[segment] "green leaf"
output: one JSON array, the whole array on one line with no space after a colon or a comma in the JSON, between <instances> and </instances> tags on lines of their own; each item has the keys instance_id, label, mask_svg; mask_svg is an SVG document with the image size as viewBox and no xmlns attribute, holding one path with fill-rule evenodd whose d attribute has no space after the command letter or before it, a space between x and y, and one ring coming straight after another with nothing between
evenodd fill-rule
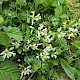
<instances>
[{"instance_id":1,"label":"green leaf","mask_svg":"<svg viewBox=\"0 0 80 80\"><path fill-rule=\"evenodd\" d=\"M75 72L73 68L64 60L61 60L61 64L63 69L64 69L65 72L68 76L69 77L73 80L75 80Z\"/></svg>"},{"instance_id":2,"label":"green leaf","mask_svg":"<svg viewBox=\"0 0 80 80\"><path fill-rule=\"evenodd\" d=\"M44 0L34 0L34 1L37 5L42 4L46 1Z\"/></svg>"},{"instance_id":3,"label":"green leaf","mask_svg":"<svg viewBox=\"0 0 80 80\"><path fill-rule=\"evenodd\" d=\"M9 27L4 27L4 30L9 37L12 38L13 38L18 41L21 40L22 40L22 34L20 30L18 29L20 28L15 27L7 26Z\"/></svg>"},{"instance_id":4,"label":"green leaf","mask_svg":"<svg viewBox=\"0 0 80 80\"><path fill-rule=\"evenodd\" d=\"M18 68L18 65L12 61L6 61L2 63L1 62L0 71L0 80L19 80L19 76L20 76Z\"/></svg>"},{"instance_id":5,"label":"green leaf","mask_svg":"<svg viewBox=\"0 0 80 80\"><path fill-rule=\"evenodd\" d=\"M61 13L60 18L64 19L68 19L68 16L66 14L62 14Z\"/></svg>"},{"instance_id":6,"label":"green leaf","mask_svg":"<svg viewBox=\"0 0 80 80\"><path fill-rule=\"evenodd\" d=\"M1 44L8 47L10 43L10 38L6 33L2 32L0 32L0 44Z\"/></svg>"},{"instance_id":7,"label":"green leaf","mask_svg":"<svg viewBox=\"0 0 80 80\"><path fill-rule=\"evenodd\" d=\"M33 65L33 71L37 71L40 67L41 69L41 61L35 61Z\"/></svg>"},{"instance_id":8,"label":"green leaf","mask_svg":"<svg viewBox=\"0 0 80 80\"><path fill-rule=\"evenodd\" d=\"M0 14L0 22L1 24L4 20L2 16Z\"/></svg>"},{"instance_id":9,"label":"green leaf","mask_svg":"<svg viewBox=\"0 0 80 80\"><path fill-rule=\"evenodd\" d=\"M40 80L46 80L44 76L40 76L39 79Z\"/></svg>"},{"instance_id":10,"label":"green leaf","mask_svg":"<svg viewBox=\"0 0 80 80\"><path fill-rule=\"evenodd\" d=\"M55 10L55 16L60 16L62 13L62 5L61 7L60 5L56 7Z\"/></svg>"},{"instance_id":11,"label":"green leaf","mask_svg":"<svg viewBox=\"0 0 80 80\"><path fill-rule=\"evenodd\" d=\"M77 48L80 49L80 41L78 40L71 43L71 44Z\"/></svg>"},{"instance_id":12,"label":"green leaf","mask_svg":"<svg viewBox=\"0 0 80 80\"><path fill-rule=\"evenodd\" d=\"M0 61L4 61L5 60L1 55L0 57Z\"/></svg>"},{"instance_id":13,"label":"green leaf","mask_svg":"<svg viewBox=\"0 0 80 80\"><path fill-rule=\"evenodd\" d=\"M20 54L22 53L22 49L20 48L16 50L18 51L17 52Z\"/></svg>"}]
</instances>

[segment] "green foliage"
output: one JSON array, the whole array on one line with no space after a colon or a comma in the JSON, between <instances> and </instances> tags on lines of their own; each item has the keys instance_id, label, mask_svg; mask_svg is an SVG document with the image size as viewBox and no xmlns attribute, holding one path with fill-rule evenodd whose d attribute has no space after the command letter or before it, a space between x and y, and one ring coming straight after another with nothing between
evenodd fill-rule
<instances>
[{"instance_id":1,"label":"green foliage","mask_svg":"<svg viewBox=\"0 0 80 80\"><path fill-rule=\"evenodd\" d=\"M18 80L20 75L19 73L18 66L17 64L11 61L6 61L2 63L1 62L0 69L0 79L3 80ZM15 65L14 66L14 64L15 64Z\"/></svg>"},{"instance_id":2,"label":"green foliage","mask_svg":"<svg viewBox=\"0 0 80 80\"><path fill-rule=\"evenodd\" d=\"M80 63L79 65L80 59L80 13L79 8L80 10L80 5L79 0L75 1L77 0L1 0L0 3L0 61L1 65L0 70L0 79L3 80L28 80L73 80L79 80L80 78ZM18 67L19 65L18 69L15 62L16 60ZM17 70L21 70L19 74L19 71ZM11 61L6 61L6 60L10 60ZM21 73L20 77L19 75L20 73ZM61 63L60 61L61 59Z\"/></svg>"},{"instance_id":3,"label":"green foliage","mask_svg":"<svg viewBox=\"0 0 80 80\"><path fill-rule=\"evenodd\" d=\"M67 75L73 80L75 80L75 73L73 69L65 60L61 60L61 64Z\"/></svg>"},{"instance_id":4,"label":"green foliage","mask_svg":"<svg viewBox=\"0 0 80 80\"><path fill-rule=\"evenodd\" d=\"M3 17L0 15L0 23L4 21Z\"/></svg>"},{"instance_id":5,"label":"green foliage","mask_svg":"<svg viewBox=\"0 0 80 80\"><path fill-rule=\"evenodd\" d=\"M17 27L13 27L9 26L8 27L4 27L4 30L5 32L9 37L14 39L18 41L21 40L22 40L22 34L18 28Z\"/></svg>"},{"instance_id":6,"label":"green foliage","mask_svg":"<svg viewBox=\"0 0 80 80\"><path fill-rule=\"evenodd\" d=\"M9 46L10 42L10 38L6 33L2 32L0 32L0 44L7 46Z\"/></svg>"}]
</instances>

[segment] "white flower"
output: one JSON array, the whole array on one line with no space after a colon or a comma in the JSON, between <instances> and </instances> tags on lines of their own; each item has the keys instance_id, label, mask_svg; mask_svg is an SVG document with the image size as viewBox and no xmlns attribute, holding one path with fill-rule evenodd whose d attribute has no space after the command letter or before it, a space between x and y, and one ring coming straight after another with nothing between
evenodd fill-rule
<instances>
[{"instance_id":1,"label":"white flower","mask_svg":"<svg viewBox=\"0 0 80 80\"><path fill-rule=\"evenodd\" d=\"M57 50L56 49L56 47L52 48L53 51Z\"/></svg>"},{"instance_id":2,"label":"white flower","mask_svg":"<svg viewBox=\"0 0 80 80\"><path fill-rule=\"evenodd\" d=\"M43 52L39 54L41 55L40 56L43 61L50 58L49 53L45 52L47 53Z\"/></svg>"},{"instance_id":3,"label":"white flower","mask_svg":"<svg viewBox=\"0 0 80 80\"><path fill-rule=\"evenodd\" d=\"M60 33L59 35L58 33L58 39L62 38L61 37Z\"/></svg>"},{"instance_id":4,"label":"white flower","mask_svg":"<svg viewBox=\"0 0 80 80\"><path fill-rule=\"evenodd\" d=\"M69 31L74 32L78 32L78 29L77 28L73 29L75 28L69 28Z\"/></svg>"},{"instance_id":5,"label":"white flower","mask_svg":"<svg viewBox=\"0 0 80 80\"><path fill-rule=\"evenodd\" d=\"M75 29L73 28L69 28L69 31L73 31Z\"/></svg>"},{"instance_id":6,"label":"white flower","mask_svg":"<svg viewBox=\"0 0 80 80\"><path fill-rule=\"evenodd\" d=\"M31 11L32 15L30 15L30 16L32 20L31 26L32 25L36 22L33 21L37 21L41 19L40 13L38 14L36 15L38 16L35 16L35 12L33 11Z\"/></svg>"},{"instance_id":7,"label":"white flower","mask_svg":"<svg viewBox=\"0 0 80 80\"><path fill-rule=\"evenodd\" d=\"M43 29L41 33L42 35L43 37L43 35L47 36L47 28Z\"/></svg>"},{"instance_id":8,"label":"white flower","mask_svg":"<svg viewBox=\"0 0 80 80\"><path fill-rule=\"evenodd\" d=\"M39 61L39 55L38 55L36 57Z\"/></svg>"},{"instance_id":9,"label":"white flower","mask_svg":"<svg viewBox=\"0 0 80 80\"><path fill-rule=\"evenodd\" d=\"M41 19L40 13L38 14L36 14L38 15L34 17L34 20L39 21L37 20Z\"/></svg>"},{"instance_id":10,"label":"white flower","mask_svg":"<svg viewBox=\"0 0 80 80\"><path fill-rule=\"evenodd\" d=\"M60 54L60 52L54 52L51 56L51 57L56 59L58 54Z\"/></svg>"},{"instance_id":11,"label":"white flower","mask_svg":"<svg viewBox=\"0 0 80 80\"><path fill-rule=\"evenodd\" d=\"M58 32L62 31L61 30L61 27L57 29Z\"/></svg>"},{"instance_id":12,"label":"white flower","mask_svg":"<svg viewBox=\"0 0 80 80\"><path fill-rule=\"evenodd\" d=\"M46 53L52 50L53 49L51 44L50 44L46 46L46 49L45 47L43 51Z\"/></svg>"},{"instance_id":13,"label":"white flower","mask_svg":"<svg viewBox=\"0 0 80 80\"><path fill-rule=\"evenodd\" d=\"M52 53L51 57L56 59L57 57L57 55L53 54Z\"/></svg>"},{"instance_id":14,"label":"white flower","mask_svg":"<svg viewBox=\"0 0 80 80\"><path fill-rule=\"evenodd\" d=\"M20 42L13 42L11 43L14 47L15 45L15 48L18 48L20 46Z\"/></svg>"},{"instance_id":15,"label":"white flower","mask_svg":"<svg viewBox=\"0 0 80 80\"><path fill-rule=\"evenodd\" d=\"M66 29L67 25L66 27L67 22L65 22L67 21L63 22L63 28Z\"/></svg>"},{"instance_id":16,"label":"white flower","mask_svg":"<svg viewBox=\"0 0 80 80\"><path fill-rule=\"evenodd\" d=\"M44 25L43 24L39 24L40 27L38 27L38 31L39 30L43 29Z\"/></svg>"},{"instance_id":17,"label":"white flower","mask_svg":"<svg viewBox=\"0 0 80 80\"><path fill-rule=\"evenodd\" d=\"M35 44L30 44L29 47L32 47L30 48L34 50L38 49L36 44L34 43Z\"/></svg>"},{"instance_id":18,"label":"white flower","mask_svg":"<svg viewBox=\"0 0 80 80\"><path fill-rule=\"evenodd\" d=\"M5 58L4 59L7 57L8 58L12 56L12 55L15 56L17 54L13 52L11 52L7 49L4 50L6 51L3 51L0 55L1 55Z\"/></svg>"},{"instance_id":19,"label":"white flower","mask_svg":"<svg viewBox=\"0 0 80 80\"><path fill-rule=\"evenodd\" d=\"M25 66L24 70L22 70L20 79L22 79L23 76L28 75L33 71L31 69L30 71L30 66L29 66L26 68Z\"/></svg>"},{"instance_id":20,"label":"white flower","mask_svg":"<svg viewBox=\"0 0 80 80\"><path fill-rule=\"evenodd\" d=\"M60 34L58 34L58 39L59 39L65 36L67 34L63 32L60 32Z\"/></svg>"},{"instance_id":21,"label":"white flower","mask_svg":"<svg viewBox=\"0 0 80 80\"><path fill-rule=\"evenodd\" d=\"M35 11L31 11L32 15L33 18L35 15Z\"/></svg>"},{"instance_id":22,"label":"white flower","mask_svg":"<svg viewBox=\"0 0 80 80\"><path fill-rule=\"evenodd\" d=\"M30 26L29 27L33 29L35 27ZM33 25L33 22L32 23Z\"/></svg>"},{"instance_id":23,"label":"white flower","mask_svg":"<svg viewBox=\"0 0 80 80\"><path fill-rule=\"evenodd\" d=\"M50 37L52 35L47 35L49 36L45 36L44 42L48 42L49 43L53 40L54 36Z\"/></svg>"},{"instance_id":24,"label":"white flower","mask_svg":"<svg viewBox=\"0 0 80 80\"><path fill-rule=\"evenodd\" d=\"M40 39L41 38L41 34L38 30L37 34L37 38Z\"/></svg>"}]
</instances>

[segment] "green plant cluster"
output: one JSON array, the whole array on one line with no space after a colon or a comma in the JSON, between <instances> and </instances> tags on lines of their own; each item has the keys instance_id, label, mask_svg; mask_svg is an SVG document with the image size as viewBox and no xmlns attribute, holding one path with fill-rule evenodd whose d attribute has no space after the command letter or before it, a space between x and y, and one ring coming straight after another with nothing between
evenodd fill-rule
<instances>
[{"instance_id":1,"label":"green plant cluster","mask_svg":"<svg viewBox=\"0 0 80 80\"><path fill-rule=\"evenodd\" d=\"M79 0L0 0L0 80L80 80L80 9L80 4Z\"/></svg>"}]
</instances>

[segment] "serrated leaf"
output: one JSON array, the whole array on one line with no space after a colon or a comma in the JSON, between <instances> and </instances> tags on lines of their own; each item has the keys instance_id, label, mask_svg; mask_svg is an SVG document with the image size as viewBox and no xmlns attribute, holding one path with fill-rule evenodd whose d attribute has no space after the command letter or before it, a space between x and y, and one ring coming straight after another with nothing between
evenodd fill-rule
<instances>
[{"instance_id":1,"label":"serrated leaf","mask_svg":"<svg viewBox=\"0 0 80 80\"><path fill-rule=\"evenodd\" d=\"M0 32L0 44L1 44L8 47L10 43L10 37L6 34L4 32Z\"/></svg>"},{"instance_id":2,"label":"serrated leaf","mask_svg":"<svg viewBox=\"0 0 80 80\"><path fill-rule=\"evenodd\" d=\"M22 40L22 34L20 30L18 29L20 28L15 27L7 26L9 27L5 27L4 30L9 37L12 38L13 38L18 41L21 40Z\"/></svg>"},{"instance_id":3,"label":"serrated leaf","mask_svg":"<svg viewBox=\"0 0 80 80\"><path fill-rule=\"evenodd\" d=\"M20 74L18 69L18 65L12 61L6 61L2 63L1 62L0 69L0 80L19 80L19 78Z\"/></svg>"},{"instance_id":4,"label":"serrated leaf","mask_svg":"<svg viewBox=\"0 0 80 80\"><path fill-rule=\"evenodd\" d=\"M75 80L75 72L71 66L64 60L61 60L61 65L65 72L68 76L69 77L73 80Z\"/></svg>"}]
</instances>

